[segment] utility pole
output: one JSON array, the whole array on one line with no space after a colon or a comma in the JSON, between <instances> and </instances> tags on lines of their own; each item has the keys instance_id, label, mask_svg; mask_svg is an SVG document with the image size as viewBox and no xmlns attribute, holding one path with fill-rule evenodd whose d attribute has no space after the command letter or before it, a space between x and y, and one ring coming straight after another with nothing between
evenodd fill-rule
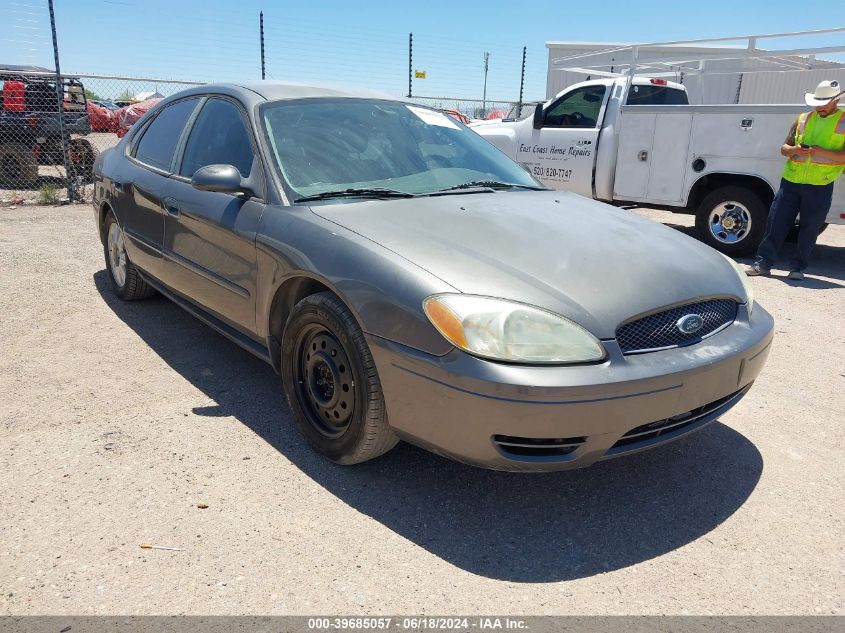
<instances>
[{"instance_id":1,"label":"utility pole","mask_svg":"<svg viewBox=\"0 0 845 633\"><path fill-rule=\"evenodd\" d=\"M517 114L517 119L521 118L523 97L524 79L525 72L526 58L527 47L523 47L522 63L520 85L518 106L516 116Z\"/></svg>"},{"instance_id":2,"label":"utility pole","mask_svg":"<svg viewBox=\"0 0 845 633\"><path fill-rule=\"evenodd\" d=\"M485 51L484 54L484 78L483 97L482 110L483 114L486 114L486 93L487 79L489 63L489 59L490 53Z\"/></svg>"},{"instance_id":3,"label":"utility pole","mask_svg":"<svg viewBox=\"0 0 845 633\"><path fill-rule=\"evenodd\" d=\"M408 91L407 97L410 98L412 97L412 79L413 73L412 60L413 38L413 34L409 32L409 52Z\"/></svg>"},{"instance_id":4,"label":"utility pole","mask_svg":"<svg viewBox=\"0 0 845 633\"><path fill-rule=\"evenodd\" d=\"M261 65L261 79L264 80L265 78L265 55L264 32L264 27L263 10L260 13L260 43Z\"/></svg>"}]
</instances>

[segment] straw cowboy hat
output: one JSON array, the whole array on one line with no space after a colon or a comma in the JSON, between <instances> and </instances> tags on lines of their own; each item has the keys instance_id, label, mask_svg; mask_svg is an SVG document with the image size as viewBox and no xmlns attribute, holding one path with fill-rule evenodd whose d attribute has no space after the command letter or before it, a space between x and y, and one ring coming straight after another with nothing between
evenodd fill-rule
<instances>
[{"instance_id":1,"label":"straw cowboy hat","mask_svg":"<svg viewBox=\"0 0 845 633\"><path fill-rule=\"evenodd\" d=\"M805 101L808 106L814 107L823 106L827 104L831 101L839 97L843 94L842 88L840 82L834 80L832 81L823 81L819 83L814 92L805 94Z\"/></svg>"}]
</instances>

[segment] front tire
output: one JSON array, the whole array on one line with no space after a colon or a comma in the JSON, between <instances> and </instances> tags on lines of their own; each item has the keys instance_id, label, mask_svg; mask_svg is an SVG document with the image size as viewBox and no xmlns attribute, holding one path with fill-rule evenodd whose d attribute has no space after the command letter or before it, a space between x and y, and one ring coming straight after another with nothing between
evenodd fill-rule
<instances>
[{"instance_id":1,"label":"front tire","mask_svg":"<svg viewBox=\"0 0 845 633\"><path fill-rule=\"evenodd\" d=\"M737 186L724 186L713 191L702 200L696 212L696 229L701 240L710 246L731 257L748 255L755 252L765 233L768 210L767 206L759 196L749 189Z\"/></svg>"},{"instance_id":2,"label":"front tire","mask_svg":"<svg viewBox=\"0 0 845 633\"><path fill-rule=\"evenodd\" d=\"M126 253L124 234L113 213L109 211L105 220L105 228L104 253L106 265L113 290L118 297L125 301L131 301L145 299L155 295L155 290L144 281Z\"/></svg>"},{"instance_id":3,"label":"front tire","mask_svg":"<svg viewBox=\"0 0 845 633\"><path fill-rule=\"evenodd\" d=\"M282 381L288 402L298 429L316 451L338 464L355 464L378 457L393 448L398 440L388 423L382 389L373 359L361 329L348 308L332 293L324 292L306 297L293 308L286 324L282 340Z\"/></svg>"}]
</instances>

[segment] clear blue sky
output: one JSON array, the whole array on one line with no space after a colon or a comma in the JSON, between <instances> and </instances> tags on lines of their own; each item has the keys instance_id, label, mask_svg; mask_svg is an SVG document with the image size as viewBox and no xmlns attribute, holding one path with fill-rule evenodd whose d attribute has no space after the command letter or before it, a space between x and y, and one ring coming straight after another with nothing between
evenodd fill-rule
<instances>
[{"instance_id":1,"label":"clear blue sky","mask_svg":"<svg viewBox=\"0 0 845 633\"><path fill-rule=\"evenodd\" d=\"M402 95L407 91L408 33L414 32L414 68L427 70L427 79L414 81L414 94L436 96L481 97L484 50L491 52L488 85L488 98L515 99L518 93L522 46L528 46L525 99L544 96L547 58L546 40L629 42L659 41L845 26L845 19L835 4L805 5L779 0L672 2L618 0L563 2L428 0L423 2L347 1L273 2L266 0L55 0L62 69L66 71L211 81L260 77L258 13L264 10L268 77L362 86ZM53 66L46 0L3 0L0 15L4 35L0 37L0 62ZM835 36L797 44L835 45L843 43L844 38ZM840 19L838 25L827 22L829 16Z\"/></svg>"}]
</instances>

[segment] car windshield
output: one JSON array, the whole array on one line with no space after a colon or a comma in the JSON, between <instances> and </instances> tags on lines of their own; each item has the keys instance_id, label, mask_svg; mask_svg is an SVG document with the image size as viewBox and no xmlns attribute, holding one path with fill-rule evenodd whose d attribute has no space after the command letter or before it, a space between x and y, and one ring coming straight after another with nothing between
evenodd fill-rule
<instances>
[{"instance_id":1,"label":"car windshield","mask_svg":"<svg viewBox=\"0 0 845 633\"><path fill-rule=\"evenodd\" d=\"M348 195L350 190L386 190L411 194L428 194L449 189L451 193L467 192L467 188L453 188L470 183L501 184L532 188L543 188L536 180L487 141L457 121L438 111L399 102L350 98L326 99L322 98L271 102L262 106L261 118L274 161L295 199L316 196L329 192L344 192Z\"/></svg>"}]
</instances>

